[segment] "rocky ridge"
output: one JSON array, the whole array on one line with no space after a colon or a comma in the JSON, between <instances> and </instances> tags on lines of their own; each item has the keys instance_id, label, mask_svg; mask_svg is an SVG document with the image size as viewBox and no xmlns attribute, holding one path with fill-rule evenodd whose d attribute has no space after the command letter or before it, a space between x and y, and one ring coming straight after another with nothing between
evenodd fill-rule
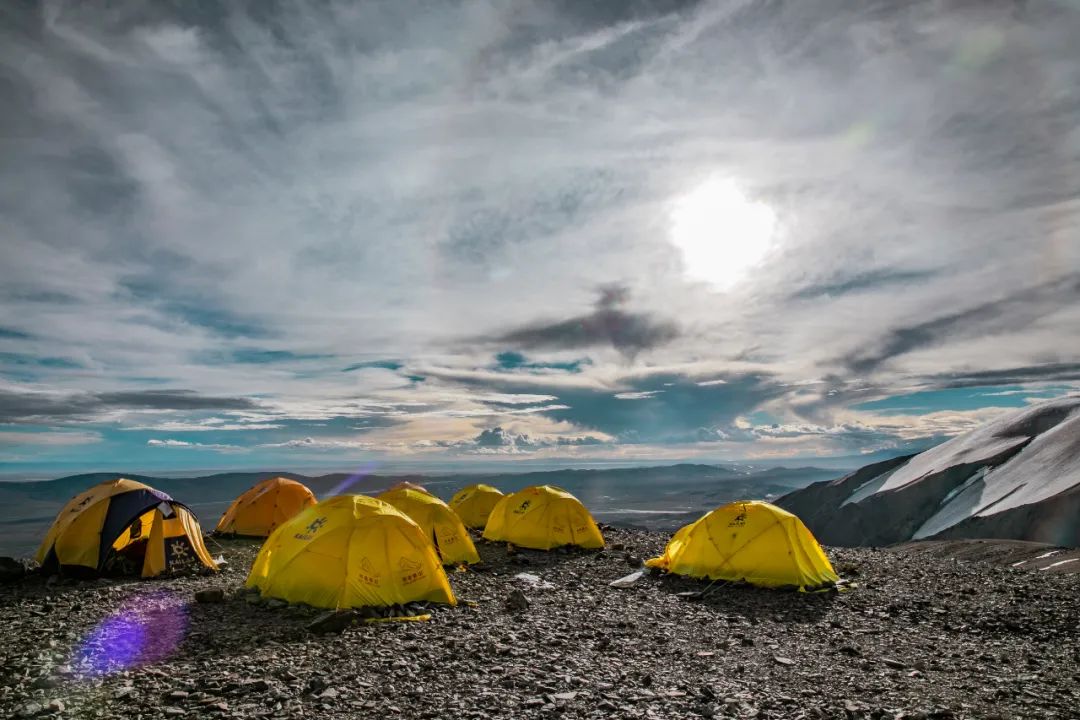
<instances>
[{"instance_id":1,"label":"rocky ridge","mask_svg":"<svg viewBox=\"0 0 1080 720\"><path fill-rule=\"evenodd\" d=\"M0 646L0 717L173 718L549 718L1058 718L1075 717L1080 701L1080 576L1031 571L901 551L829 549L838 571L856 585L849 592L800 595L647 574L623 589L608 586L664 547L666 534L605 527L608 549L597 553L509 551L502 545L479 543L483 566L449 575L461 604L456 608L403 608L399 612L430 612L427 622L346 622L319 628L322 611L265 600L241 588L257 543L219 540L215 548L230 562L222 575L151 581L48 582L38 576L0 587L6 638ZM139 634L139 618L153 618L154 632Z\"/></svg>"},{"instance_id":2,"label":"rocky ridge","mask_svg":"<svg viewBox=\"0 0 1080 720\"><path fill-rule=\"evenodd\" d=\"M849 546L883 546L910 540L988 538L1026 540L1066 546L1080 546L1080 426L1080 396L1068 396L1015 411L921 453L869 465L836 480L818 482L777 499L776 504L798 515L824 544Z\"/></svg>"}]
</instances>

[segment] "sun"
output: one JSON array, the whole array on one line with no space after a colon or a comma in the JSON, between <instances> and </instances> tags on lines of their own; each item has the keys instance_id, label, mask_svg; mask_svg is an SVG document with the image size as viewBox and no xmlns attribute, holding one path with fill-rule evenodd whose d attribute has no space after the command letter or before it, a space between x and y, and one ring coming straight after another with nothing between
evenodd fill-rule
<instances>
[{"instance_id":1,"label":"sun","mask_svg":"<svg viewBox=\"0 0 1080 720\"><path fill-rule=\"evenodd\" d=\"M776 229L777 219L774 210L764 203L750 199L732 179L712 176L674 202L671 211L671 241L682 253L684 272L688 278L707 283L719 290L729 290L745 277L763 258L771 246Z\"/></svg>"}]
</instances>

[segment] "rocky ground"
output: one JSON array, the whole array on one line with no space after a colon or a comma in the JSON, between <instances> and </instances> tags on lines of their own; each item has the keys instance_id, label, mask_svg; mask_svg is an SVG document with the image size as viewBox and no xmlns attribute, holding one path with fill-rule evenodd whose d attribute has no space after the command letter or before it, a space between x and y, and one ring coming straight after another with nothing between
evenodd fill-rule
<instances>
[{"instance_id":1,"label":"rocky ground","mask_svg":"<svg viewBox=\"0 0 1080 720\"><path fill-rule=\"evenodd\" d=\"M151 581L131 580L49 584L37 577L0 587L4 638L0 644L0 717L177 718L600 718L758 717L763 718L1080 718L1080 577L900 552L840 548L828 551L839 572L857 585L849 592L801 595L646 575L627 589L612 588L607 583L629 573L640 559L660 552L667 536L637 530L607 529L608 550L598 553L508 553L503 545L479 544L484 566L450 575L460 607L432 610L429 621L363 624L324 634L308 629L319 611L264 602L240 590L257 545L247 540L211 543L229 562L229 571L217 576ZM195 602L195 591L224 589L221 602ZM524 609L507 606L524 594Z\"/></svg>"}]
</instances>

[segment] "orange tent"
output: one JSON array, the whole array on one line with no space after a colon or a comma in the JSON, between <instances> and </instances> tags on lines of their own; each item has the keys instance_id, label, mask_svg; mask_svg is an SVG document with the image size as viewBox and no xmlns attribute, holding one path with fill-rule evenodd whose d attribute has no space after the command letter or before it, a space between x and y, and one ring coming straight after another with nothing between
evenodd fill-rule
<instances>
[{"instance_id":1,"label":"orange tent","mask_svg":"<svg viewBox=\"0 0 1080 720\"><path fill-rule=\"evenodd\" d=\"M316 502L315 494L303 484L284 477L274 477L260 482L239 496L226 511L217 525L216 532L221 533L257 537L267 537L277 527Z\"/></svg>"}]
</instances>

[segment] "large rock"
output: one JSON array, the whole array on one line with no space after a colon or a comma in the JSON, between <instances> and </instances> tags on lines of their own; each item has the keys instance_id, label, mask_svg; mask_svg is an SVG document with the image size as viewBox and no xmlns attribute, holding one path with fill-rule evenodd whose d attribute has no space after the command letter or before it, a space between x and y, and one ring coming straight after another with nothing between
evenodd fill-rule
<instances>
[{"instance_id":1,"label":"large rock","mask_svg":"<svg viewBox=\"0 0 1080 720\"><path fill-rule=\"evenodd\" d=\"M17 581L36 570L36 563L28 559L8 557L0 557L0 583L8 583Z\"/></svg>"},{"instance_id":2,"label":"large rock","mask_svg":"<svg viewBox=\"0 0 1080 720\"><path fill-rule=\"evenodd\" d=\"M1072 546L1080 544L1080 525L1073 521L1080 509L1080 397L1071 396L1013 412L922 453L870 465L835 481L817 483L778 499L777 504L800 516L821 542L839 546L884 545L924 538L1009 538Z\"/></svg>"},{"instance_id":3,"label":"large rock","mask_svg":"<svg viewBox=\"0 0 1080 720\"><path fill-rule=\"evenodd\" d=\"M355 623L357 616L353 611L329 611L319 615L311 622L307 625L307 629L314 633L322 633L341 632Z\"/></svg>"}]
</instances>

